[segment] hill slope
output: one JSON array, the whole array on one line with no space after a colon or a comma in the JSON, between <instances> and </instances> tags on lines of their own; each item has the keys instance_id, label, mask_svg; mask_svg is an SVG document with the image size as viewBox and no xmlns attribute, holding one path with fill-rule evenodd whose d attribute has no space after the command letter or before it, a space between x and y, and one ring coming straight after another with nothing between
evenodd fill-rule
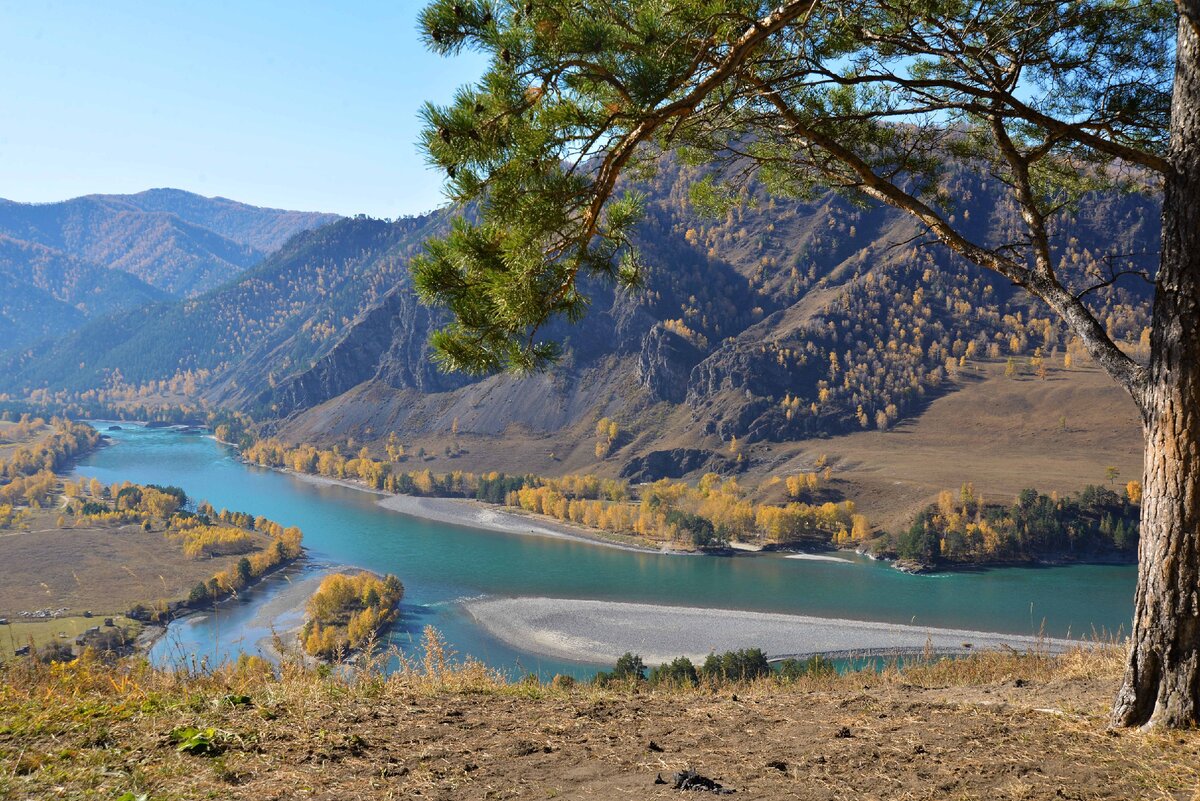
<instances>
[{"instance_id":1,"label":"hill slope","mask_svg":"<svg viewBox=\"0 0 1200 801\"><path fill-rule=\"evenodd\" d=\"M177 190L153 190L135 195L91 195L57 203L27 204L0 199L0 233L12 239L52 249L70 258L132 275L157 288L178 296L192 295L223 283L253 265L295 233L331 222L335 215L262 209L218 198L212 199Z\"/></svg>"},{"instance_id":2,"label":"hill slope","mask_svg":"<svg viewBox=\"0 0 1200 801\"><path fill-rule=\"evenodd\" d=\"M33 349L10 355L7 366L12 380L80 390L110 384L116 372L133 385L169 378L183 370L213 375L211 390L217 397L241 398L248 392L267 387L280 375L308 368L333 342L338 333L363 310L377 303L396 282L407 280L407 255L423 238L427 219L387 223L375 220L343 219L328 226L293 237L286 246L232 282L191 299L149 307L136 317L118 316L96 320L75 333Z\"/></svg>"},{"instance_id":3,"label":"hill slope","mask_svg":"<svg viewBox=\"0 0 1200 801\"><path fill-rule=\"evenodd\" d=\"M856 436L913 425L948 392L979 385L951 415L969 416L1020 385L1024 400L1005 401L981 417L1000 431L1035 408L1054 427L1062 411L1051 390L1068 384L1084 409L1070 425L1083 430L1127 433L1069 447L1074 467L1099 458L1117 460L1126 475L1135 475L1140 439L1131 404L1101 377L1078 372L1088 359L1053 320L1003 281L969 267L939 248L910 244L916 231L907 219L887 209L855 209L832 195L809 203L781 204L762 197L716 221L699 220L682 202L690 175L668 167L650 187L650 206L639 237L650 265L645 292L625 297L598 287L588 319L581 326L554 330L569 345L565 363L548 375L521 379L498 375L453 386L415 379L406 350L421 331L397 300L391 313L359 320L312 374L295 377L275 411L289 416L281 428L286 437L304 441L373 440L391 432L438 455L455 428L475 467L555 473L592 469L646 480L718 465L736 436L745 468L758 473L813 468L815 437ZM1060 255L1082 285L1110 251L1152 253L1158 210L1146 199L1100 197L1084 208L1061 243ZM999 240L1011 215L983 180L963 175L955 189L978 240ZM1147 322L1144 288L1132 282L1093 300L1115 337L1136 344ZM593 428L601 415L618 419L622 433L606 458L596 462ZM361 367L359 342L393 342L372 365ZM977 463L962 463L951 487L971 478ZM920 482L925 497L940 489L941 473ZM431 466L455 470L456 462L437 456ZM1028 479L1055 477L1048 464Z\"/></svg>"},{"instance_id":4,"label":"hill slope","mask_svg":"<svg viewBox=\"0 0 1200 801\"><path fill-rule=\"evenodd\" d=\"M699 219L683 199L697 175L667 160L654 180L642 185L650 200L638 236L649 264L645 291L628 295L594 283L589 317L578 327L556 324L545 333L567 345L563 363L547 374L525 378L445 376L429 365L425 339L442 318L416 303L404 265L423 240L446 224L445 212L395 223L350 219L298 238L243 278L197 298L156 309L143 319L96 322L72 338L7 358L0 388L17 393L37 388L80 390L126 382L131 390L187 370L200 371L200 392L208 402L244 409L289 438L316 442L381 440L391 433L439 454L451 438L468 443L473 468L558 472L588 469L647 481L717 466L762 472L804 465L803 444L816 437L895 429L987 371L1012 374L1008 380L1066 378L1087 359L1046 310L1033 305L1006 283L964 264L942 248L923 245L909 219L885 207L858 208L831 194L810 201L780 202L755 189L722 219ZM1105 267L1110 252L1150 255L1156 246L1157 210L1154 201L1134 196L1094 196L1055 238L1059 258L1079 290ZM982 177L964 173L947 182L967 231L978 241L1002 243L1016 214ZM1087 296L1116 338L1137 344L1147 322L1146 289L1132 282ZM601 416L618 420L619 436L597 458L594 429ZM1109 393L1111 414L1127 417L1118 395ZM1121 445L1123 471L1133 448Z\"/></svg>"},{"instance_id":5,"label":"hill slope","mask_svg":"<svg viewBox=\"0 0 1200 801\"><path fill-rule=\"evenodd\" d=\"M0 235L0 339L17 347L75 328L91 318L117 312L126 312L168 297L165 293L128 274L107 270L54 249Z\"/></svg>"}]
</instances>

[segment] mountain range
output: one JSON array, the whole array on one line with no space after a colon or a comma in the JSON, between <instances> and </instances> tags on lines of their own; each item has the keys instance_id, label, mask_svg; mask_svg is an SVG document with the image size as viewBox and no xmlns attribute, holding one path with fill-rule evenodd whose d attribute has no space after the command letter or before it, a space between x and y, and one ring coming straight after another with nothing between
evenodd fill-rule
<instances>
[{"instance_id":1,"label":"mountain range","mask_svg":"<svg viewBox=\"0 0 1200 801\"><path fill-rule=\"evenodd\" d=\"M235 246L205 250L231 258L196 272L182 255L142 274L157 280L120 289L130 300L107 317L99 306L74 331L0 356L0 390L19 396L36 389L69 394L118 385L141 391L188 374L197 397L210 405L239 409L293 440L373 442L392 434L448 452L474 437L474 455L504 470L506 452L538 455L552 469L596 469L643 480L711 468L739 469L738 443L785 443L864 430L887 430L922 413L931 401L964 385L981 363L1008 362L1010 370L1032 376L1084 356L1046 312L1009 285L925 241L909 218L884 207L860 207L833 193L812 200L780 201L753 187L720 219L699 218L685 198L699 174L668 160L639 187L649 198L638 238L648 270L645 290L630 294L593 282L591 311L580 326L553 325L545 334L566 343L563 362L546 374L527 377L446 375L432 366L425 341L443 317L416 302L406 266L426 238L446 229L451 210L398 221L336 219L283 241L288 230L321 223L317 216L262 210L161 189L122 200L97 196L71 201L80 209L122 209L180 231L190 225ZM1103 275L1113 253L1151 255L1157 246L1157 204L1139 194L1092 196L1055 234L1056 257L1083 290L1088 274ZM976 241L999 244L1016 228L1016 211L986 177L963 171L946 181L957 220ZM1147 323L1146 288L1131 280L1088 295L1115 337L1136 344ZM78 254L114 248L118 240L65 223ZM620 433L600 457L593 430L599 417L620 420ZM44 234L45 248L64 246L67 236ZM46 217L86 219L90 212L65 210ZM13 232L16 214L0 214L0 230ZM254 267L238 267L275 245Z\"/></svg>"},{"instance_id":2,"label":"mountain range","mask_svg":"<svg viewBox=\"0 0 1200 801\"><path fill-rule=\"evenodd\" d=\"M155 189L132 195L91 195L57 203L29 204L0 199L0 338L14 346L27 345L51 334L74 330L87 321L110 313L130 311L156 301L192 296L227 282L260 261L297 233L335 221L338 215L260 208L221 198L208 198L175 189Z\"/></svg>"}]
</instances>

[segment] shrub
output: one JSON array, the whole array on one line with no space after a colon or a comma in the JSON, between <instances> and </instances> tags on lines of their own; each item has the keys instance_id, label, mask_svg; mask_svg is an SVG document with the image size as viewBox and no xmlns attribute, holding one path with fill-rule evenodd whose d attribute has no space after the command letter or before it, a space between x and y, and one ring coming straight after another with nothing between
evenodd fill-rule
<instances>
[{"instance_id":1,"label":"shrub","mask_svg":"<svg viewBox=\"0 0 1200 801\"><path fill-rule=\"evenodd\" d=\"M832 661L819 655L815 655L805 660L790 658L782 660L777 667L779 677L786 682L796 680L804 676L822 676L836 674L836 669Z\"/></svg>"},{"instance_id":2,"label":"shrub","mask_svg":"<svg viewBox=\"0 0 1200 801\"><path fill-rule=\"evenodd\" d=\"M612 672L612 678L616 680L637 681L646 680L646 670L645 665L641 657L630 652L627 652L617 660Z\"/></svg>"},{"instance_id":3,"label":"shrub","mask_svg":"<svg viewBox=\"0 0 1200 801\"><path fill-rule=\"evenodd\" d=\"M698 685L699 677L694 665L688 657L681 656L668 663L662 664L652 669L649 675L649 681L653 686L662 684L679 687Z\"/></svg>"},{"instance_id":4,"label":"shrub","mask_svg":"<svg viewBox=\"0 0 1200 801\"><path fill-rule=\"evenodd\" d=\"M43 663L68 662L72 661L75 657L72 649L69 645L59 642L50 642L37 649L36 654L37 660Z\"/></svg>"},{"instance_id":5,"label":"shrub","mask_svg":"<svg viewBox=\"0 0 1200 801\"><path fill-rule=\"evenodd\" d=\"M758 678L770 675L771 669L763 651L757 648L727 651L720 655L713 653L708 656L700 670L701 675L708 681L751 681Z\"/></svg>"}]
</instances>

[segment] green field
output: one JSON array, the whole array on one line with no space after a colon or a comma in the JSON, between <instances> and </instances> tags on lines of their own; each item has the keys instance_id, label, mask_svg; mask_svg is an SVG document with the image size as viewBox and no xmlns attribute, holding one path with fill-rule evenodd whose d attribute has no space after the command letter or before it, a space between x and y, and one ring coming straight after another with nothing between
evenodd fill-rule
<instances>
[{"instance_id":1,"label":"green field","mask_svg":"<svg viewBox=\"0 0 1200 801\"><path fill-rule=\"evenodd\" d=\"M103 625L104 617L100 616L86 617L80 615L46 620L17 620L9 619L9 624L0 626L0 662L13 657L15 650L32 642L36 648L52 642L61 642L72 646L75 638L89 628ZM117 627L124 629L130 638L136 637L141 625L125 616L113 616L113 621Z\"/></svg>"}]
</instances>

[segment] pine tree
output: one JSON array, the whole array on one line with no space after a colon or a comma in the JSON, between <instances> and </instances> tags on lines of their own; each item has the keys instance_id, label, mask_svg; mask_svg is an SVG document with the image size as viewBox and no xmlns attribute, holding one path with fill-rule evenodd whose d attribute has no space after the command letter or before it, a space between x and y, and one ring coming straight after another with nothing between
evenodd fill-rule
<instances>
[{"instance_id":1,"label":"pine tree","mask_svg":"<svg viewBox=\"0 0 1200 801\"><path fill-rule=\"evenodd\" d=\"M819 184L898 209L960 257L1002 276L1054 310L1100 368L1129 392L1142 412L1148 442L1137 609L1127 672L1112 717L1117 724L1200 725L1200 629L1188 604L1200 577L1200 473L1184 459L1200 433L1200 177L1200 0L1166 2L957 0L905 3L785 1L767 6L735 0L607 1L590 3L583 14L573 0L547 0L516 6L484 0L432 0L420 14L426 43L442 54L474 49L491 56L486 75L444 107L426 106L423 144L432 161L446 172L454 201L477 204L478 218L461 218L413 264L414 284L423 299L446 306L453 320L432 342L444 366L476 371L542 369L560 355L559 345L539 334L551 319L581 320L587 306L582 277L605 277L631 289L642 282L641 260L629 237L642 207L639 193L618 183L620 176L651 167L664 149L708 170L692 189L693 202L709 213L735 216L739 176L751 176L775 196L805 196ZM1060 232L1089 193L1121 186L1163 191L1163 226L1147 367L1126 355L1089 302L1088 291L1105 285L1061 258ZM1021 215L1010 242L977 242L965 217L954 216L943 179L957 169L987 171Z\"/></svg>"}]
</instances>

